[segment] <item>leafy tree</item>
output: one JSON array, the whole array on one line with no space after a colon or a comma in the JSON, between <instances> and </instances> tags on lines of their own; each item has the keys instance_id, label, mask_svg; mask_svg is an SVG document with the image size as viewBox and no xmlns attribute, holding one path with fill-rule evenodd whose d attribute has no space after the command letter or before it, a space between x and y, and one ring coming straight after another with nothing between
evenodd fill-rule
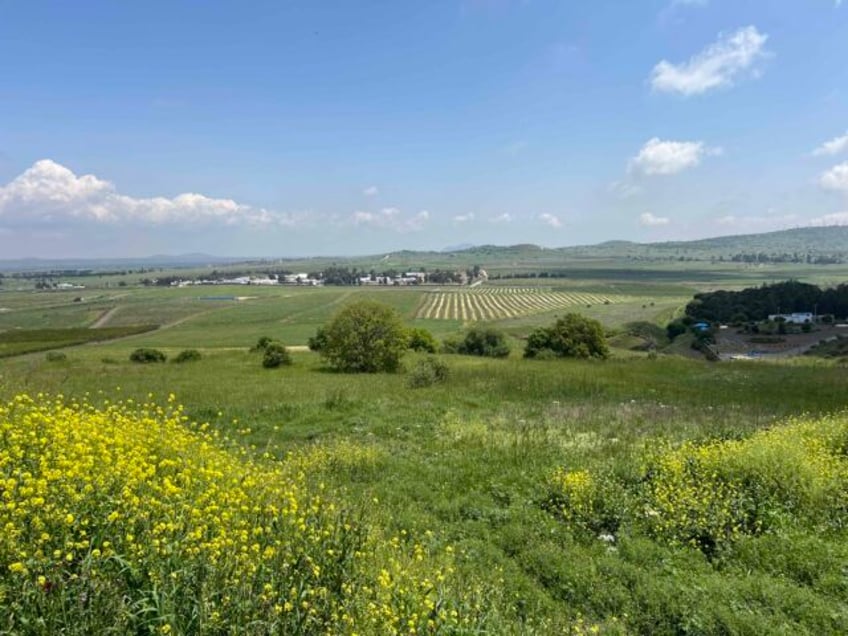
<instances>
[{"instance_id":1,"label":"leafy tree","mask_svg":"<svg viewBox=\"0 0 848 636\"><path fill-rule=\"evenodd\" d=\"M400 316L394 308L379 302L363 300L351 304L342 309L324 329L325 342L321 350L322 356L336 369L346 372L393 372L397 370L402 356L408 345L407 333Z\"/></svg>"},{"instance_id":2,"label":"leafy tree","mask_svg":"<svg viewBox=\"0 0 848 636\"><path fill-rule=\"evenodd\" d=\"M457 344L457 353L467 355L473 355L498 358L507 357L511 351L505 334L495 329L489 328L473 328L466 332L464 338Z\"/></svg>"},{"instance_id":3,"label":"leafy tree","mask_svg":"<svg viewBox=\"0 0 848 636\"><path fill-rule=\"evenodd\" d=\"M533 331L528 338L524 354L526 358L536 358L543 352L549 351L558 357L593 358L604 359L608 357L609 352L602 325L596 320L574 313L570 313L558 319L552 326L540 328Z\"/></svg>"},{"instance_id":4,"label":"leafy tree","mask_svg":"<svg viewBox=\"0 0 848 636\"><path fill-rule=\"evenodd\" d=\"M437 349L437 342L431 333L427 330L423 328L412 328L408 330L408 348L417 352L436 353Z\"/></svg>"}]
</instances>

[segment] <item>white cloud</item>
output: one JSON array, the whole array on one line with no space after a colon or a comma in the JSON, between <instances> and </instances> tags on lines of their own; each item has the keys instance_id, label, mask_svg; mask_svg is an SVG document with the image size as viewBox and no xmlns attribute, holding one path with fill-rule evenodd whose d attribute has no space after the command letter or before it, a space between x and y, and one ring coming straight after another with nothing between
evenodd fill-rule
<instances>
[{"instance_id":1,"label":"white cloud","mask_svg":"<svg viewBox=\"0 0 848 636\"><path fill-rule=\"evenodd\" d=\"M615 181L610 184L609 191L614 194L619 198L624 200L633 198L643 193L645 189L640 185L630 180L626 180L622 181Z\"/></svg>"},{"instance_id":2,"label":"white cloud","mask_svg":"<svg viewBox=\"0 0 848 636\"><path fill-rule=\"evenodd\" d=\"M563 224L561 220L557 216L547 213L543 213L538 216L538 220L552 228L561 228Z\"/></svg>"},{"instance_id":3,"label":"white cloud","mask_svg":"<svg viewBox=\"0 0 848 636\"><path fill-rule=\"evenodd\" d=\"M351 219L354 225L363 225L378 229L386 229L402 233L422 230L430 217L428 210L422 210L412 216L405 217L398 208L388 207L377 212L363 211L355 211Z\"/></svg>"},{"instance_id":4,"label":"white cloud","mask_svg":"<svg viewBox=\"0 0 848 636\"><path fill-rule=\"evenodd\" d=\"M848 131L846 134L835 138L824 143L812 152L813 156L835 155L848 150Z\"/></svg>"},{"instance_id":5,"label":"white cloud","mask_svg":"<svg viewBox=\"0 0 848 636\"><path fill-rule=\"evenodd\" d=\"M298 215L272 213L267 210L237 203L230 199L217 199L194 193L186 193L173 197L135 198L119 193L113 184L92 175L77 175L67 168L49 159L39 161L5 186L0 186L0 217L4 222L23 223L39 222L80 221L114 224L128 222L159 225L175 224L217 223L226 225L279 223L285 225L293 224Z\"/></svg>"},{"instance_id":6,"label":"white cloud","mask_svg":"<svg viewBox=\"0 0 848 636\"><path fill-rule=\"evenodd\" d=\"M379 190L377 186L373 185L363 188L362 194L365 196L371 197L375 196L379 194Z\"/></svg>"},{"instance_id":7,"label":"white cloud","mask_svg":"<svg viewBox=\"0 0 848 636\"><path fill-rule=\"evenodd\" d=\"M508 213L505 213L489 218L489 222L499 224L506 223L510 223L512 220L512 216Z\"/></svg>"},{"instance_id":8,"label":"white cloud","mask_svg":"<svg viewBox=\"0 0 848 636\"><path fill-rule=\"evenodd\" d=\"M647 227L656 227L665 226L670 223L670 218L657 216L649 212L647 212L640 215L639 220L640 225Z\"/></svg>"},{"instance_id":9,"label":"white cloud","mask_svg":"<svg viewBox=\"0 0 848 636\"><path fill-rule=\"evenodd\" d=\"M728 35L720 34L718 40L686 62L674 64L666 60L660 61L652 70L651 83L654 90L677 93L688 96L701 94L714 89L732 86L735 80L746 72L756 73L756 63L767 54L764 48L768 35L759 32L755 26L748 26Z\"/></svg>"},{"instance_id":10,"label":"white cloud","mask_svg":"<svg viewBox=\"0 0 848 636\"><path fill-rule=\"evenodd\" d=\"M835 166L823 174L820 178L820 184L824 189L848 192L848 161Z\"/></svg>"},{"instance_id":11,"label":"white cloud","mask_svg":"<svg viewBox=\"0 0 848 636\"><path fill-rule=\"evenodd\" d=\"M707 148L703 142L674 141L664 141L655 137L646 142L635 157L630 160L628 167L628 172L649 175L671 175L698 166L704 156L722 154L721 148Z\"/></svg>"},{"instance_id":12,"label":"white cloud","mask_svg":"<svg viewBox=\"0 0 848 636\"><path fill-rule=\"evenodd\" d=\"M457 215L452 218L455 223L464 223L469 222L474 220L475 216L473 212L470 212L466 214Z\"/></svg>"},{"instance_id":13,"label":"white cloud","mask_svg":"<svg viewBox=\"0 0 848 636\"><path fill-rule=\"evenodd\" d=\"M844 212L833 213L814 218L810 220L810 226L823 226L844 225L848 225L848 211L842 211Z\"/></svg>"}]
</instances>

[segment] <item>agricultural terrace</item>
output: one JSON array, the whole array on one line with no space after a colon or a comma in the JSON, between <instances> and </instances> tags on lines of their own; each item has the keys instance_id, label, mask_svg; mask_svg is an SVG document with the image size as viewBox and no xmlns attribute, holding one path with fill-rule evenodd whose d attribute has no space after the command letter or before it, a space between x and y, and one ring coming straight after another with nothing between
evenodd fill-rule
<instances>
[{"instance_id":1,"label":"agricultural terrace","mask_svg":"<svg viewBox=\"0 0 848 636\"><path fill-rule=\"evenodd\" d=\"M416 318L471 321L482 321L499 320L575 307L587 307L633 301L632 297L616 294L602 294L583 292L559 291L541 287L524 287L480 286L475 288L452 291L435 291L426 293L416 314Z\"/></svg>"}]
</instances>

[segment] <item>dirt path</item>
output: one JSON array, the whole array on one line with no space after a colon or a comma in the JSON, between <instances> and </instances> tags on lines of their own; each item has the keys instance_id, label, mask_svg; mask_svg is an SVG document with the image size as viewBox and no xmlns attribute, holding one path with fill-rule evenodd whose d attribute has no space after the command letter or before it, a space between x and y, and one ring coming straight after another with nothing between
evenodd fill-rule
<instances>
[{"instance_id":1,"label":"dirt path","mask_svg":"<svg viewBox=\"0 0 848 636\"><path fill-rule=\"evenodd\" d=\"M115 314L120 308L120 306L116 306L109 309L102 314L89 328L95 329L105 327Z\"/></svg>"}]
</instances>

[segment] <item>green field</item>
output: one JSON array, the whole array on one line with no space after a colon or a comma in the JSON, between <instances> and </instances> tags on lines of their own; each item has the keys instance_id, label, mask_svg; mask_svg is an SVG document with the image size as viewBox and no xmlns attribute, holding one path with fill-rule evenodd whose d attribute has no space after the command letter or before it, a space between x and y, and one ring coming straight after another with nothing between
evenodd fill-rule
<instances>
[{"instance_id":1,"label":"green field","mask_svg":"<svg viewBox=\"0 0 848 636\"><path fill-rule=\"evenodd\" d=\"M848 367L822 358L767 364L753 362L709 363L699 359L629 350L641 337L629 332L631 322L662 327L698 289L721 287L723 277L693 270L661 278L600 274L568 279L493 282L483 287L495 299L521 289L504 307L521 308L530 294L593 295L620 301L565 304L498 316L491 323L509 332L514 352L504 361L440 354L451 370L448 382L421 389L409 389L408 374L345 375L328 371L314 352L294 350L292 366L266 371L250 348L261 335L299 346L348 301L368 297L393 305L410 325L428 327L439 337L457 334L473 321L467 312L419 319L431 293L470 293L422 288L299 288L225 287L92 289L81 302L65 292L3 292L0 296L0 338L23 326L115 327L153 322L161 328L113 341L65 348L66 361L49 361L40 352L0 359L0 400L41 392L73 399L150 401L164 405L173 393L188 419L232 437L250 458L285 466L302 456L325 458L310 465L306 480L361 523L369 538L408 537L409 545L428 537L435 556L449 547L455 572L440 601L473 619L465 628L445 628L439 633L544 634L835 634L848 632L848 517L845 414L824 427L839 452L793 442L819 430L816 419L845 411ZM523 360L519 354L523 336L567 310L598 318L619 346L605 362ZM199 348L204 358L192 363L138 365L127 359L140 346L159 347L171 357L184 348ZM699 490L698 479L728 479L739 474L739 497L722 485ZM361 576L377 576L390 562L376 549ZM0 575L0 603L11 609L14 579ZM391 633L362 625L349 633ZM409 353L403 363L410 370L421 356ZM733 272L734 284L747 279L748 271Z\"/></svg>"}]
</instances>

